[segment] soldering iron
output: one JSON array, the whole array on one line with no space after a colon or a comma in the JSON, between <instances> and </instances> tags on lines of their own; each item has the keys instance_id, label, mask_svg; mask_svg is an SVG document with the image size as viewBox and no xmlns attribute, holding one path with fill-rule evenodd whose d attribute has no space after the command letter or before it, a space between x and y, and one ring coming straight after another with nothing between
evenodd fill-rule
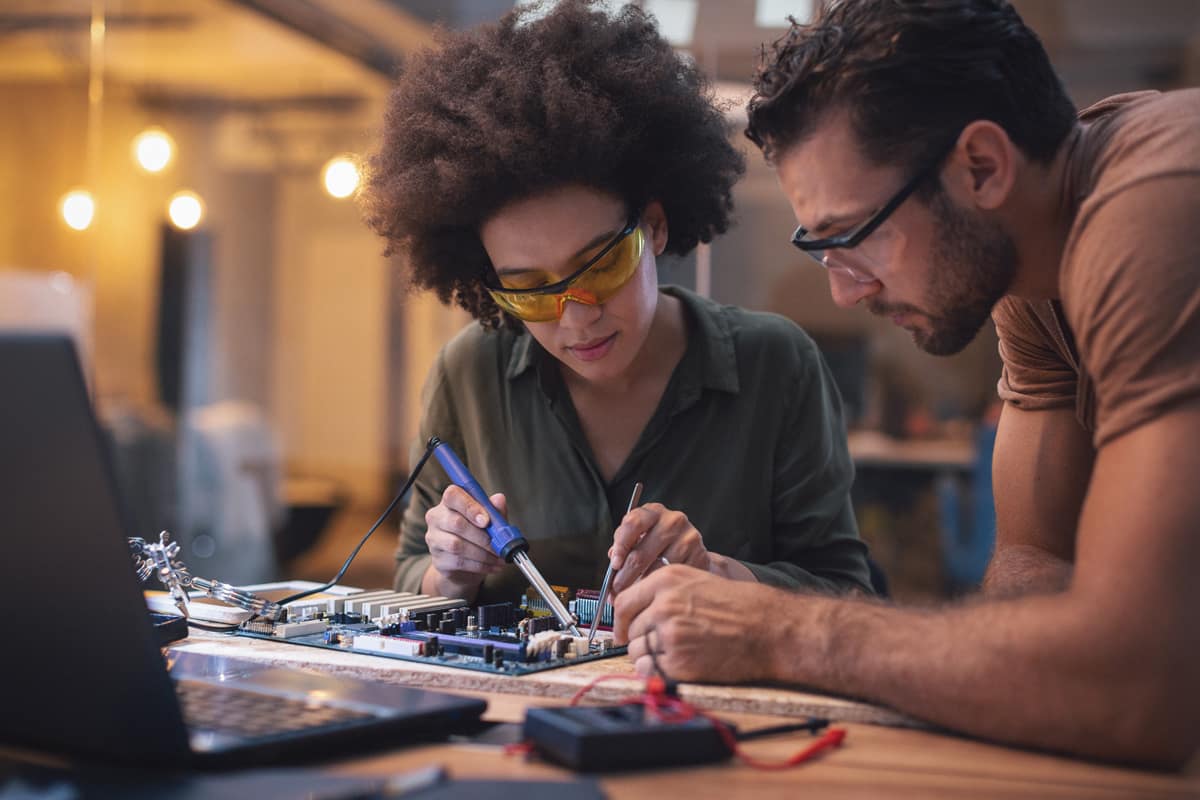
<instances>
[{"instance_id":1,"label":"soldering iron","mask_svg":"<svg viewBox=\"0 0 1200 800\"><path fill-rule=\"evenodd\" d=\"M560 623L576 637L581 637L577 622L534 565L528 554L528 543L517 527L510 525L490 501L487 494L450 446L436 437L431 437L429 446L453 483L463 489L483 506L490 519L486 528L493 551L502 558L516 565L521 572L546 603Z\"/></svg>"}]
</instances>

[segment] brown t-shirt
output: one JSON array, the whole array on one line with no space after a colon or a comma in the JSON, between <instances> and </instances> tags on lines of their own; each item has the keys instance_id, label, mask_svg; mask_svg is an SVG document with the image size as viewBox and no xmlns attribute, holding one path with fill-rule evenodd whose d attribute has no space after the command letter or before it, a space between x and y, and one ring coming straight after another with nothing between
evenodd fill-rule
<instances>
[{"instance_id":1,"label":"brown t-shirt","mask_svg":"<svg viewBox=\"0 0 1200 800\"><path fill-rule=\"evenodd\" d=\"M1080 115L1081 127L1070 140L1063 200L1077 210L1062 257L1058 301L1035 301L1004 297L993 311L1004 367L997 391L1006 402L1030 410L1073 407L1097 448L1172 408L1200 401L1200 88L1165 93L1147 92L1114 96L1087 109Z\"/></svg>"}]
</instances>

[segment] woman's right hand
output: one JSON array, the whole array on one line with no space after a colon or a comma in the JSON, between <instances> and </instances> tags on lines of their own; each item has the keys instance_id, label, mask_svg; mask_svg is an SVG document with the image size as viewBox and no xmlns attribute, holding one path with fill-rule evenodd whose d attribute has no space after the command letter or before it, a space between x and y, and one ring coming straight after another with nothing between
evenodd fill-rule
<instances>
[{"instance_id":1,"label":"woman's right hand","mask_svg":"<svg viewBox=\"0 0 1200 800\"><path fill-rule=\"evenodd\" d=\"M503 570L504 561L492 551L486 528L490 518L484 507L461 488L451 484L444 492L440 503L427 511L425 517L428 529L424 538L433 560L422 581L422 592L449 597L462 597L469 602L473 599L485 577ZM502 515L507 515L506 497L502 494L494 494L489 499Z\"/></svg>"}]
</instances>

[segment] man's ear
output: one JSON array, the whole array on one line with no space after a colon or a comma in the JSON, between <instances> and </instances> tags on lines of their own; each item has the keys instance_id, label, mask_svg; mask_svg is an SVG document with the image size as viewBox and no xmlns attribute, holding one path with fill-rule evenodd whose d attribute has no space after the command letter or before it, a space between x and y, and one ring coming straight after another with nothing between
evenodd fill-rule
<instances>
[{"instance_id":1,"label":"man's ear","mask_svg":"<svg viewBox=\"0 0 1200 800\"><path fill-rule=\"evenodd\" d=\"M994 210L1002 206L1010 197L1015 181L1019 158L1019 153L1006 131L999 125L989 120L978 120L966 126L960 135L944 179L951 193L957 195L957 199L982 210Z\"/></svg>"},{"instance_id":2,"label":"man's ear","mask_svg":"<svg viewBox=\"0 0 1200 800\"><path fill-rule=\"evenodd\" d=\"M667 221L664 209L659 201L653 200L646 204L641 214L640 221L648 230L654 254L659 257L664 252L669 236Z\"/></svg>"}]
</instances>

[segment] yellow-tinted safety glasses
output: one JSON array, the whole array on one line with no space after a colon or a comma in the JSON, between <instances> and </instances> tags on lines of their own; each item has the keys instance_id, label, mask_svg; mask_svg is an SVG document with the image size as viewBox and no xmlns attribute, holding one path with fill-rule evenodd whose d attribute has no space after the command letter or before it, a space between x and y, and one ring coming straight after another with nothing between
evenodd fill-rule
<instances>
[{"instance_id":1,"label":"yellow-tinted safety glasses","mask_svg":"<svg viewBox=\"0 0 1200 800\"><path fill-rule=\"evenodd\" d=\"M529 322L545 322L560 319L568 300L595 306L604 303L623 287L638 269L645 245L645 235L638 225L638 214L628 219L624 228L598 252L566 278L556 282L548 282L554 277L548 272L539 270L520 273L500 279L491 269L485 279L485 285L493 299L502 310L521 320Z\"/></svg>"}]
</instances>

